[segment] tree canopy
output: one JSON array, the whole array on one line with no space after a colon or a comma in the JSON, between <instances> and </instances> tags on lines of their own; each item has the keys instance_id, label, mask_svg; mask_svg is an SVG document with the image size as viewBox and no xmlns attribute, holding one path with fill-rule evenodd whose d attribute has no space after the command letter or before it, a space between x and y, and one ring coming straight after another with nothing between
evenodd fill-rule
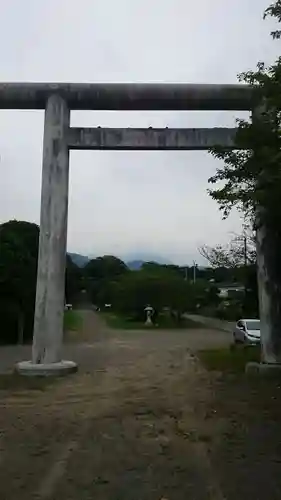
<instances>
[{"instance_id":1,"label":"tree canopy","mask_svg":"<svg viewBox=\"0 0 281 500\"><path fill-rule=\"evenodd\" d=\"M0 343L12 343L28 341L32 338L36 289L37 269L37 265L39 241L39 228L36 224L23 221L13 220L0 225L0 312L1 320ZM67 255L66 266L66 284L65 289L66 300L72 302L76 297L81 287L81 271Z\"/></svg>"},{"instance_id":2,"label":"tree canopy","mask_svg":"<svg viewBox=\"0 0 281 500\"><path fill-rule=\"evenodd\" d=\"M264 19L269 16L276 18L278 22L281 22L281 0L278 0L274 3L273 3L265 10L264 15ZM281 30L275 29L277 30L272 31L271 34L274 40L275 39L280 39L281 37Z\"/></svg>"},{"instance_id":3,"label":"tree canopy","mask_svg":"<svg viewBox=\"0 0 281 500\"><path fill-rule=\"evenodd\" d=\"M71 303L75 302L79 299L79 295L82 289L83 283L83 270L77 266L68 254L66 257L66 263L65 286L65 300L67 303Z\"/></svg>"},{"instance_id":4,"label":"tree canopy","mask_svg":"<svg viewBox=\"0 0 281 500\"><path fill-rule=\"evenodd\" d=\"M244 212L252 221L256 221L257 208L260 216L270 226L275 226L279 223L281 215L281 204L280 200L281 184L281 173L280 169L281 153L281 136L280 132L281 120L281 56L275 63L269 66L259 62L255 71L248 71L239 75L239 79L252 87L257 108L249 120L237 120L238 127L235 141L236 149L232 150L220 147L211 148L211 153L218 159L223 160L223 164L208 181L216 187L209 190L209 194L218 202L225 218L232 208L236 207ZM265 16L273 16L280 22L281 4L279 0L266 9ZM280 38L280 31L276 30L271 34L275 38ZM263 207L262 213L259 208Z\"/></svg>"},{"instance_id":5,"label":"tree canopy","mask_svg":"<svg viewBox=\"0 0 281 500\"><path fill-rule=\"evenodd\" d=\"M85 284L90 300L97 305L100 306L106 303L112 303L112 288L111 283L119 279L121 276L129 271L125 263L120 259L114 256L108 255L93 259L87 264L83 270L85 279Z\"/></svg>"},{"instance_id":6,"label":"tree canopy","mask_svg":"<svg viewBox=\"0 0 281 500\"><path fill-rule=\"evenodd\" d=\"M93 259L85 266L84 270L86 275L93 278L98 280L103 279L111 279L119 276L126 272L128 268L124 262L120 259L114 256L106 255L107 256L99 257Z\"/></svg>"},{"instance_id":7,"label":"tree canopy","mask_svg":"<svg viewBox=\"0 0 281 500\"><path fill-rule=\"evenodd\" d=\"M0 295L1 325L2 323L0 342L14 342L29 338L32 336L34 308L36 287L37 262L39 235L39 229L36 224L20 221L11 221L0 225Z\"/></svg>"}]
</instances>

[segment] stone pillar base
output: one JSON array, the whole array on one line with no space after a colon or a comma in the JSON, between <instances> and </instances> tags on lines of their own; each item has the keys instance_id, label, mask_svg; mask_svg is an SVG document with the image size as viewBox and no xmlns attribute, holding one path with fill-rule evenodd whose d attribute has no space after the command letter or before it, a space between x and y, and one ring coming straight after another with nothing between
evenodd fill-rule
<instances>
[{"instance_id":1,"label":"stone pillar base","mask_svg":"<svg viewBox=\"0 0 281 500\"><path fill-rule=\"evenodd\" d=\"M25 361L17 363L15 370L18 374L25 376L42 377L57 377L66 375L71 373L75 373L78 369L77 364L72 361L63 360L57 363L43 364L35 364L30 361Z\"/></svg>"},{"instance_id":2,"label":"stone pillar base","mask_svg":"<svg viewBox=\"0 0 281 500\"><path fill-rule=\"evenodd\" d=\"M246 371L246 374L253 375L260 375L266 377L280 377L281 379L281 364L257 363L259 362L250 362L248 363L247 363L245 371Z\"/></svg>"}]
</instances>

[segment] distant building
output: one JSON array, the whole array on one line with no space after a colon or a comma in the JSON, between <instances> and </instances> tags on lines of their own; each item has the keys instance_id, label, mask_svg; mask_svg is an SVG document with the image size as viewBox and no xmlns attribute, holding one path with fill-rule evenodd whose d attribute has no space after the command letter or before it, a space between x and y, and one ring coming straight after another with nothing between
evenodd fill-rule
<instances>
[{"instance_id":1,"label":"distant building","mask_svg":"<svg viewBox=\"0 0 281 500\"><path fill-rule=\"evenodd\" d=\"M221 298L229 298L233 295L235 295L238 293L243 293L245 292L245 288L243 285L239 284L235 283L237 284L218 284L216 285L219 291L219 292L218 296Z\"/></svg>"}]
</instances>

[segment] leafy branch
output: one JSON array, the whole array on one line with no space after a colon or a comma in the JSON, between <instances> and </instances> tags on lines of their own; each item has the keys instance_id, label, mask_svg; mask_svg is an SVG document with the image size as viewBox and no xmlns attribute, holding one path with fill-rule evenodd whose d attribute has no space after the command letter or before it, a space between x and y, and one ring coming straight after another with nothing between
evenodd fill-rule
<instances>
[{"instance_id":1,"label":"leafy branch","mask_svg":"<svg viewBox=\"0 0 281 500\"><path fill-rule=\"evenodd\" d=\"M217 169L216 174L209 178L209 183L216 187L207 190L212 198L217 201L225 219L233 207L239 208L253 223L257 207L263 207L263 216L268 224L277 226L281 218L281 118L281 56L275 63L268 67L262 62L258 63L256 71L248 71L239 75L239 80L247 84L252 88L257 106L257 112L247 120L237 120L237 131L235 139L235 149L231 150L220 147L215 147L210 150L211 154L216 158L223 161L223 166ZM281 0L279 0L265 11L265 16L273 16L281 23ZM273 37L278 39L278 34Z\"/></svg>"}]
</instances>

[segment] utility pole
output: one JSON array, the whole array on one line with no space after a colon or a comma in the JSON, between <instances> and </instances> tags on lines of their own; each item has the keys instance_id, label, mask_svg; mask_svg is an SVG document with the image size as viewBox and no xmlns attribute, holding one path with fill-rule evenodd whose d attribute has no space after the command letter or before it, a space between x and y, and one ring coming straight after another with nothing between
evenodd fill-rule
<instances>
[{"instance_id":1,"label":"utility pole","mask_svg":"<svg viewBox=\"0 0 281 500\"><path fill-rule=\"evenodd\" d=\"M193 284L197 283L196 282L196 267L197 265L195 261L193 261Z\"/></svg>"},{"instance_id":2,"label":"utility pole","mask_svg":"<svg viewBox=\"0 0 281 500\"><path fill-rule=\"evenodd\" d=\"M247 237L245 234L244 239L244 263L245 267L246 267L248 263L247 248Z\"/></svg>"}]
</instances>

